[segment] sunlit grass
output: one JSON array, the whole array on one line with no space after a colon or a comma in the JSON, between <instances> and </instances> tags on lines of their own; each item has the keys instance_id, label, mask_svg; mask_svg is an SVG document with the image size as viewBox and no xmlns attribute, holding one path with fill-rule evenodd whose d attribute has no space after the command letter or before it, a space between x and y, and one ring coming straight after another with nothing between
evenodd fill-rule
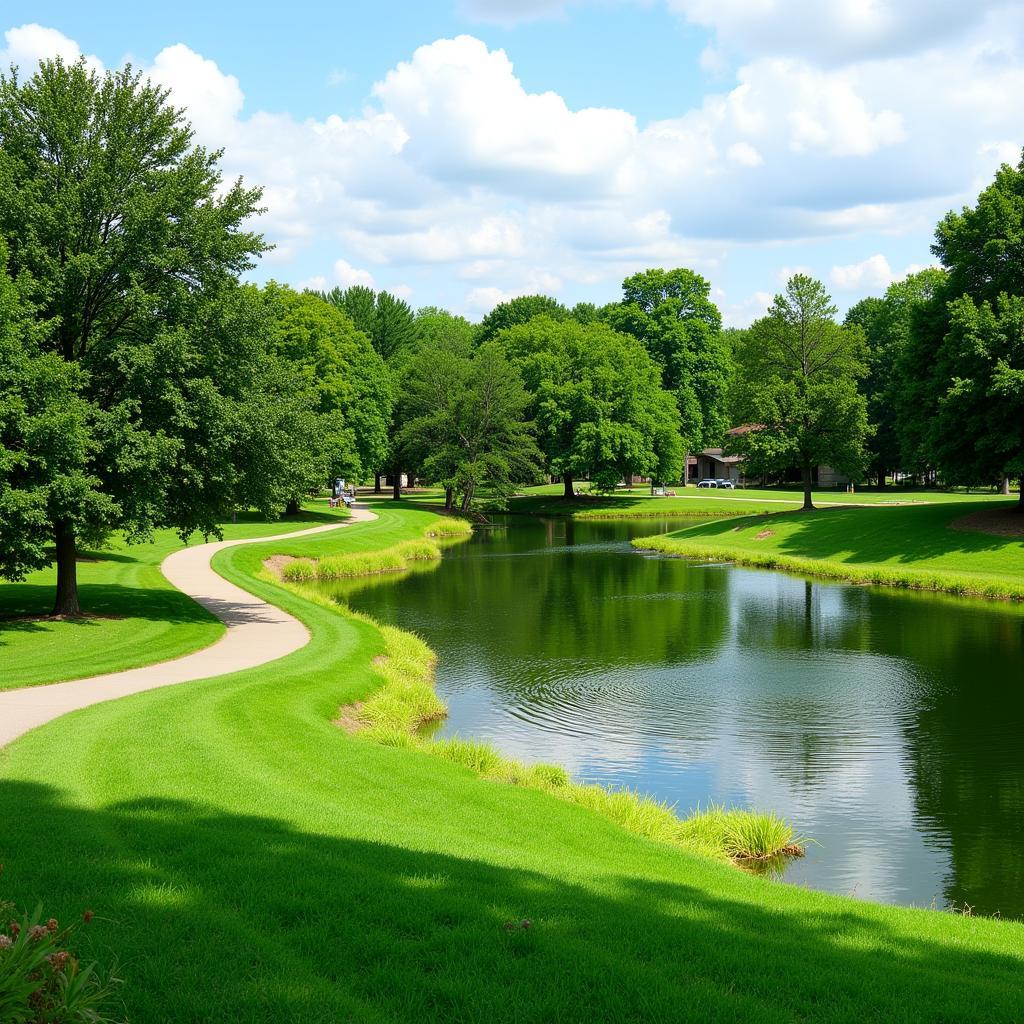
<instances>
[{"instance_id":1,"label":"sunlit grass","mask_svg":"<svg viewBox=\"0 0 1024 1024\"><path fill-rule=\"evenodd\" d=\"M709 524L675 533L634 539L631 544L638 549L708 561L729 561L752 567L788 571L848 582L1007 600L1024 600L1024 542L950 530L947 523L962 514L954 505L929 508L901 509L825 510L739 520L735 525Z\"/></svg>"}]
</instances>

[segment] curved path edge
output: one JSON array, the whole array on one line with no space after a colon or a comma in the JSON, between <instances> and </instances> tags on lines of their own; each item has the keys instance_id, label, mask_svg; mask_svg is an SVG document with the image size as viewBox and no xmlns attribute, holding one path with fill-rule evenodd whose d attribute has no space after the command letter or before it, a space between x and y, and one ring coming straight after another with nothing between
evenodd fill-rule
<instances>
[{"instance_id":1,"label":"curved path edge","mask_svg":"<svg viewBox=\"0 0 1024 1024\"><path fill-rule=\"evenodd\" d=\"M175 659L98 676L0 692L0 748L29 731L71 711L143 691L228 674L262 665L292 653L309 643L310 633L298 619L224 579L213 570L211 560L219 550L239 545L300 538L375 519L377 515L363 506L354 506L348 519L340 522L277 535L207 543L177 550L162 561L161 570L170 583L221 620L227 628L223 636L211 645Z\"/></svg>"}]
</instances>

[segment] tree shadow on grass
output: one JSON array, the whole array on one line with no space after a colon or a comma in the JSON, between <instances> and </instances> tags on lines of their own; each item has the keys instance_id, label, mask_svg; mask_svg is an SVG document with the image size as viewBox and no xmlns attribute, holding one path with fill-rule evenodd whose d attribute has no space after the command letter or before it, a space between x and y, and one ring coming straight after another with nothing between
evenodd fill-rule
<instances>
[{"instance_id":1,"label":"tree shadow on grass","mask_svg":"<svg viewBox=\"0 0 1024 1024\"><path fill-rule=\"evenodd\" d=\"M801 557L828 559L840 556L846 561L871 563L891 561L910 566L917 562L949 555L967 556L1019 548L1019 539L950 528L948 524L978 508L974 504L948 503L934 506L904 506L897 509L881 508L819 508L814 513L784 512L757 517L756 526L771 529L773 518L785 523L793 531L772 542L780 553ZM749 528L756 523L747 518L738 522L719 523L697 530L693 539L710 539L712 534L728 544L731 531ZM792 518L801 520L793 529Z\"/></svg>"},{"instance_id":2,"label":"tree shadow on grass","mask_svg":"<svg viewBox=\"0 0 1024 1024\"><path fill-rule=\"evenodd\" d=\"M79 586L80 602L87 615L81 618L60 620L85 630L99 626L104 618L140 618L176 624L211 621L211 615L181 592L162 588L145 588L114 584L84 583ZM38 631L46 628L46 618L53 605L54 591L51 585L20 583L0 586L0 644L6 631Z\"/></svg>"},{"instance_id":3,"label":"tree shadow on grass","mask_svg":"<svg viewBox=\"0 0 1024 1024\"><path fill-rule=\"evenodd\" d=\"M679 881L617 876L602 878L599 886L572 884L550 875L379 842L298 832L280 821L163 799L146 799L91 812L63 803L59 792L35 784L4 782L0 784L0 856L7 863L1 895L69 916L93 908L98 916L87 932L90 957L120 962L129 1019L136 1024L195 1021L477 1021L481 1022L758 1021L1013 1021L1024 1015L1020 958L896 932L876 909L848 903L815 910L812 897L751 881L749 902ZM944 919L951 930L976 924ZM496 850L512 837L494 835Z\"/></svg>"}]
</instances>

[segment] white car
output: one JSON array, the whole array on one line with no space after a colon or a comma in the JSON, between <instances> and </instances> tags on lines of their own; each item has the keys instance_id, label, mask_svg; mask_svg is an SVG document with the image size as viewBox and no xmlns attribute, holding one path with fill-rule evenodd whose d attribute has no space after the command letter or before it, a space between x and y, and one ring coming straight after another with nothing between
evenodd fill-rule
<instances>
[{"instance_id":1,"label":"white car","mask_svg":"<svg viewBox=\"0 0 1024 1024\"><path fill-rule=\"evenodd\" d=\"M717 479L715 482L718 488L735 489L735 484L732 480L726 479Z\"/></svg>"},{"instance_id":2,"label":"white car","mask_svg":"<svg viewBox=\"0 0 1024 1024\"><path fill-rule=\"evenodd\" d=\"M697 484L697 488L716 488L720 485L716 479L701 479Z\"/></svg>"}]
</instances>

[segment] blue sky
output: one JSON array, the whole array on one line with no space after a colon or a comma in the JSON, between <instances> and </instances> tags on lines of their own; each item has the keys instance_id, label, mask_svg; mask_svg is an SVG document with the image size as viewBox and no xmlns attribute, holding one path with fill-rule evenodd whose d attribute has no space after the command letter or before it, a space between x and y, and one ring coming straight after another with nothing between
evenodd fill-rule
<instances>
[{"instance_id":1,"label":"blue sky","mask_svg":"<svg viewBox=\"0 0 1024 1024\"><path fill-rule=\"evenodd\" d=\"M201 142L225 148L224 170L265 186L268 211L260 225L277 248L253 276L319 286L357 282L395 289L414 305L441 304L476 318L505 296L539 290L571 302L616 299L624 275L647 266L692 266L709 278L729 324L749 323L794 269L810 271L830 285L841 308L931 260L929 245L937 216L972 199L1002 160L1017 160L1024 137L1024 18L1020 3L944 0L437 0L431 3L315 3L291 10L263 3L101 4L9 0L0 12L1 56L27 69L43 55L82 53L105 69L132 59L187 107Z\"/></svg>"}]
</instances>

